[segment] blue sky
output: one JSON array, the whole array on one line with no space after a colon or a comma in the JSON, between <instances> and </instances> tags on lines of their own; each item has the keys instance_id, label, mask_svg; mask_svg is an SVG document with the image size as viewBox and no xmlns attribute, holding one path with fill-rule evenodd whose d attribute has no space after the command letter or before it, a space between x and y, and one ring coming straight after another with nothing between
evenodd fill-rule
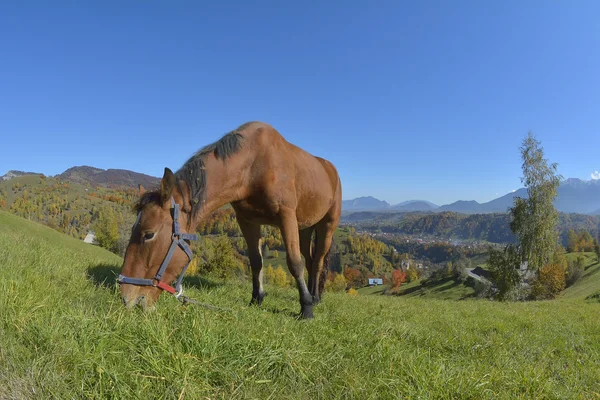
<instances>
[{"instance_id":1,"label":"blue sky","mask_svg":"<svg viewBox=\"0 0 600 400\"><path fill-rule=\"evenodd\" d=\"M541 140L548 158L557 163L562 176L588 179L600 166L600 23L600 1L392 1L253 1L202 2L198 1L1 2L0 12L0 175L11 168L55 175L74 165L90 165L102 168L125 168L160 177L165 166L176 169L196 150L244 122L257 119L273 124L287 139L314 154L330 159L341 173L345 200L367 194L395 203L411 199L424 199L443 204L461 199L487 201L520 187L520 143L530 129Z\"/></svg>"}]
</instances>

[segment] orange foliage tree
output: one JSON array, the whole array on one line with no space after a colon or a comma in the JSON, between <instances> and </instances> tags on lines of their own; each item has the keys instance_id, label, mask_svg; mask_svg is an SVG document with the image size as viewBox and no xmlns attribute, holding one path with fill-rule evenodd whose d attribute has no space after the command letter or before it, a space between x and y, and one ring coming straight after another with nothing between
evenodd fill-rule
<instances>
[{"instance_id":1,"label":"orange foliage tree","mask_svg":"<svg viewBox=\"0 0 600 400\"><path fill-rule=\"evenodd\" d=\"M360 284L361 276L361 272L357 269L350 267L346 267L343 274L345 279L350 285L355 286Z\"/></svg>"},{"instance_id":2,"label":"orange foliage tree","mask_svg":"<svg viewBox=\"0 0 600 400\"><path fill-rule=\"evenodd\" d=\"M566 287L565 270L560 264L547 264L538 270L538 278L532 285L532 296L536 298L553 298Z\"/></svg>"},{"instance_id":3,"label":"orange foliage tree","mask_svg":"<svg viewBox=\"0 0 600 400\"><path fill-rule=\"evenodd\" d=\"M400 286L400 285L406 281L406 272L405 272L400 269L396 269L392 272L392 276L391 283L392 289L397 291Z\"/></svg>"}]
</instances>

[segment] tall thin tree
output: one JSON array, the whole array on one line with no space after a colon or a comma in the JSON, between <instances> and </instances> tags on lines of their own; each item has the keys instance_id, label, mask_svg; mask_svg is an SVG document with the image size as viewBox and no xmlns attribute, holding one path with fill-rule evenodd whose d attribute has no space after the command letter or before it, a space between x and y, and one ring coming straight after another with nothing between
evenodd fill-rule
<instances>
[{"instance_id":1,"label":"tall thin tree","mask_svg":"<svg viewBox=\"0 0 600 400\"><path fill-rule=\"evenodd\" d=\"M544 152L540 142L534 136L530 131L520 147L523 162L522 167L524 176L520 179L527 189L528 198L515 198L514 205L510 210L511 218L510 228L518 238L522 259L528 262L528 268L536 271L550 261L558 242L558 232L557 228L558 214L553 204L562 177L557 174L557 163L549 164L544 157Z\"/></svg>"}]
</instances>

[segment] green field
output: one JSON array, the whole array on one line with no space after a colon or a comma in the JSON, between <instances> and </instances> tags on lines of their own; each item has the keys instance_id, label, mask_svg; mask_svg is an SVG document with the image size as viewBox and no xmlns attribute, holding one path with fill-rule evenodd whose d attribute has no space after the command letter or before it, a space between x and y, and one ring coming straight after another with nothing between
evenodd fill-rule
<instances>
[{"instance_id":1,"label":"green field","mask_svg":"<svg viewBox=\"0 0 600 400\"><path fill-rule=\"evenodd\" d=\"M182 307L174 298L162 296L155 313L124 310L113 282L122 260L113 254L24 219L0 212L0 398L5 399L121 399L286 398L317 399L458 398L462 399L523 398L546 399L587 399L600 397L600 330L598 326L600 303L584 298L600 289L597 264L588 266L584 280L567 290L560 300L522 303L500 303L483 300L452 301L408 296L369 296L326 293L322 304L315 308L315 320L303 321L294 318L299 308L295 290L270 287L262 307L248 307L251 289L248 283L235 284L189 276L186 281L187 293L196 299L233 310L216 312L193 306Z\"/></svg>"}]
</instances>

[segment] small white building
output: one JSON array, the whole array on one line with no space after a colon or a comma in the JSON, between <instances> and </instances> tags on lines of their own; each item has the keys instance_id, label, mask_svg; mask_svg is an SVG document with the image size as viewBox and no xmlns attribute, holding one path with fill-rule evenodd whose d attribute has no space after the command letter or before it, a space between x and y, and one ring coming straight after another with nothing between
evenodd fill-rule
<instances>
[{"instance_id":1,"label":"small white building","mask_svg":"<svg viewBox=\"0 0 600 400\"><path fill-rule=\"evenodd\" d=\"M95 235L93 231L88 231L88 232L86 236L83 241L86 243L93 244L97 243L96 242L95 239Z\"/></svg>"},{"instance_id":2,"label":"small white building","mask_svg":"<svg viewBox=\"0 0 600 400\"><path fill-rule=\"evenodd\" d=\"M383 280L380 278L369 278L368 281L369 286L383 285Z\"/></svg>"}]
</instances>

